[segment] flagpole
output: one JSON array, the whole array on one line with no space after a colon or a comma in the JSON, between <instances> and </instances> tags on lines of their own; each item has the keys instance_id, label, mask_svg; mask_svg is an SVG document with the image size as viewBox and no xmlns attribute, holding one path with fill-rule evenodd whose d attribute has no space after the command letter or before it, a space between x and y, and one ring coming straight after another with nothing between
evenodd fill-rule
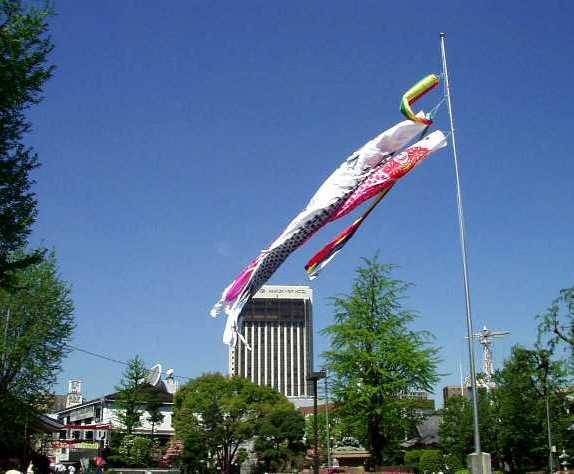
<instances>
[{"instance_id":1,"label":"flagpole","mask_svg":"<svg viewBox=\"0 0 574 474\"><path fill-rule=\"evenodd\" d=\"M464 215L460 176L455 137L455 131L451 100L445 46L446 33L440 33L441 47L441 53L447 103L450 121L451 135L451 139L456 177L457 204L459 231L459 237L461 250L466 309L466 318L467 334L473 404L474 440L475 454L481 454L481 448L479 426L478 397L476 374L474 345L469 282L467 248L465 234Z\"/></svg>"}]
</instances>

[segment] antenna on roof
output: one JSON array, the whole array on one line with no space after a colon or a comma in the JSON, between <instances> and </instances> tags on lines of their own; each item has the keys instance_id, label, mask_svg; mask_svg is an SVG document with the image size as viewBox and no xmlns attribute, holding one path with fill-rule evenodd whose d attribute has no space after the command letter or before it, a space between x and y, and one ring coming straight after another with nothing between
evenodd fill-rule
<instances>
[{"instance_id":1,"label":"antenna on roof","mask_svg":"<svg viewBox=\"0 0 574 474\"><path fill-rule=\"evenodd\" d=\"M158 386L159 383L161 378L162 369L161 364L158 363L152 367L149 371L145 378L145 382L153 386Z\"/></svg>"}]
</instances>

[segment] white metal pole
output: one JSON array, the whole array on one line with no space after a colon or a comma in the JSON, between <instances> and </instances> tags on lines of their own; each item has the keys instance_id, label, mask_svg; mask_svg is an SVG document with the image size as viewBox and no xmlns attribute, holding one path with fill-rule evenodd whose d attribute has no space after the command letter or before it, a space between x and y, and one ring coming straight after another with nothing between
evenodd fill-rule
<instances>
[{"instance_id":1,"label":"white metal pole","mask_svg":"<svg viewBox=\"0 0 574 474\"><path fill-rule=\"evenodd\" d=\"M442 63L448 109L450 121L452 148L455 168L459 233L462 261L464 286L466 309L466 319L471 380L473 404L474 438L474 447L477 454L481 453L479 426L478 399L478 394L476 380L476 373L473 332L468 267L467 248L465 234L464 215L460 176L455 137L455 131L452 108L445 47L446 33L440 33Z\"/></svg>"}]
</instances>

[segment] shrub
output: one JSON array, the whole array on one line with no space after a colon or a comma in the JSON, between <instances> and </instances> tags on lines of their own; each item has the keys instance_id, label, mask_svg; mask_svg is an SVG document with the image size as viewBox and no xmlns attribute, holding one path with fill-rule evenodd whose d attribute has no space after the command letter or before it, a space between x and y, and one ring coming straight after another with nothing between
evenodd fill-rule
<instances>
[{"instance_id":1,"label":"shrub","mask_svg":"<svg viewBox=\"0 0 574 474\"><path fill-rule=\"evenodd\" d=\"M460 472L462 473L464 469L464 465L459 456L451 453L444 456L444 462L446 470L451 473L456 473Z\"/></svg>"},{"instance_id":2,"label":"shrub","mask_svg":"<svg viewBox=\"0 0 574 474\"><path fill-rule=\"evenodd\" d=\"M132 435L125 435L118 449L118 455L125 464L130 467L147 467L152 461L152 456L153 440L142 436Z\"/></svg>"},{"instance_id":3,"label":"shrub","mask_svg":"<svg viewBox=\"0 0 574 474\"><path fill-rule=\"evenodd\" d=\"M419 471L426 473L437 473L443 469L444 465L444 461L442 452L438 450L426 450L422 452L418 466Z\"/></svg>"},{"instance_id":4,"label":"shrub","mask_svg":"<svg viewBox=\"0 0 574 474\"><path fill-rule=\"evenodd\" d=\"M404 463L407 465L417 466L420 460L421 454L425 451L423 450L409 450L411 451L406 451L404 455Z\"/></svg>"}]
</instances>

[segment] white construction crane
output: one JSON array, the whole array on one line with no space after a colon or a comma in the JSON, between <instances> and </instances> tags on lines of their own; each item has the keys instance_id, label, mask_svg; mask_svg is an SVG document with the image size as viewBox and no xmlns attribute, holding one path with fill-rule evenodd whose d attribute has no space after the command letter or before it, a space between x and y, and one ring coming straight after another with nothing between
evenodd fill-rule
<instances>
[{"instance_id":1,"label":"white construction crane","mask_svg":"<svg viewBox=\"0 0 574 474\"><path fill-rule=\"evenodd\" d=\"M479 342L483 347L483 372L488 382L490 382L494 373L493 361L492 340L497 337L501 337L511 334L507 331L497 331L491 330L484 326L482 330L472 335L479 340Z\"/></svg>"}]
</instances>

